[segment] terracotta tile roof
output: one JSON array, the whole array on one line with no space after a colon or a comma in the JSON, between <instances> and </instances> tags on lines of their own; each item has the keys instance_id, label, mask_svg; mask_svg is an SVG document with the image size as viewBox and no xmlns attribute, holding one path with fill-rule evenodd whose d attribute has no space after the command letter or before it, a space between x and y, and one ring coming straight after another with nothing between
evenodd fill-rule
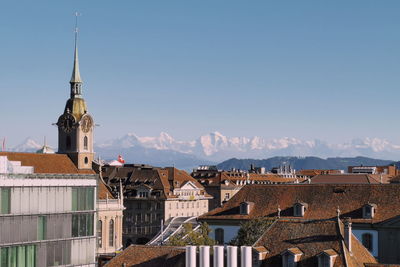
<instances>
[{"instance_id":1,"label":"terracotta tile roof","mask_svg":"<svg viewBox=\"0 0 400 267\"><path fill-rule=\"evenodd\" d=\"M290 178L284 177L280 175L274 174L263 174L249 173L249 179L252 181L268 182L273 183L294 183L296 180L296 178Z\"/></svg>"},{"instance_id":2,"label":"terracotta tile roof","mask_svg":"<svg viewBox=\"0 0 400 267\"><path fill-rule=\"evenodd\" d=\"M31 153L9 152L0 152L0 156L7 156L8 160L13 161L20 161L22 166L34 166L34 173L72 174L95 174L94 170L78 170L74 164L66 154L43 154Z\"/></svg>"},{"instance_id":3,"label":"terracotta tile roof","mask_svg":"<svg viewBox=\"0 0 400 267\"><path fill-rule=\"evenodd\" d=\"M379 184L380 182L380 175L360 174L321 174L315 176L311 178L311 183L328 183L343 184L341 183L348 184ZM383 181L388 181L387 176L384 177ZM383 174L382 177L383 178Z\"/></svg>"},{"instance_id":4,"label":"terracotta tile roof","mask_svg":"<svg viewBox=\"0 0 400 267\"><path fill-rule=\"evenodd\" d=\"M319 169L303 169L305 170L300 170L296 171L296 175L314 176L316 175L325 174L340 174L341 170L337 170L331 169L327 170Z\"/></svg>"},{"instance_id":5,"label":"terracotta tile roof","mask_svg":"<svg viewBox=\"0 0 400 267\"><path fill-rule=\"evenodd\" d=\"M306 266L318 266L318 255L325 251L329 252L337 255L333 266L346 266L345 256L347 259L347 266L363 266L364 263L376 263L375 258L360 243L353 235L352 251L351 255L345 246L343 246L343 236L342 232L343 224L335 220L295 220L279 219L270 226L253 246L264 246L268 252L261 266L282 266L282 259L281 254L289 249L295 254L302 254L297 266L301 267Z\"/></svg>"},{"instance_id":6,"label":"terracotta tile roof","mask_svg":"<svg viewBox=\"0 0 400 267\"><path fill-rule=\"evenodd\" d=\"M300 202L308 203L308 207L305 212L303 219L327 219L336 217L338 206L342 217L351 217L353 222L366 223L376 223L385 221L394 217L400 215L398 204L400 201L400 184L342 184L338 185L334 184L290 184L288 185L248 185L244 187L222 206L207 213L198 219L203 220L243 220L267 216L274 217L278 216L277 208L281 209L280 217L288 217L295 218L293 208L294 204ZM377 205L377 209L373 219L362 219L362 207L369 203L373 203ZM240 202L249 201L254 202L254 206L249 215L240 215L239 210Z\"/></svg>"},{"instance_id":7,"label":"terracotta tile roof","mask_svg":"<svg viewBox=\"0 0 400 267\"><path fill-rule=\"evenodd\" d=\"M98 199L100 199L104 200L108 198L109 199L116 199L113 196L113 195L109 189L100 178L98 181Z\"/></svg>"},{"instance_id":8,"label":"terracotta tile roof","mask_svg":"<svg viewBox=\"0 0 400 267\"><path fill-rule=\"evenodd\" d=\"M162 246L131 245L111 260L104 266L109 267L121 267L124 263L128 267L171 267L185 267L185 249L180 247Z\"/></svg>"}]
</instances>

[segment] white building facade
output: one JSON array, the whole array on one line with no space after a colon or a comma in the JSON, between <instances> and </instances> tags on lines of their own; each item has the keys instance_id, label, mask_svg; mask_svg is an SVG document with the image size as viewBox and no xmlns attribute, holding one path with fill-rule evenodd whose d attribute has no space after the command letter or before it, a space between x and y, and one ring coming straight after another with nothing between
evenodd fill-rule
<instances>
[{"instance_id":1,"label":"white building facade","mask_svg":"<svg viewBox=\"0 0 400 267\"><path fill-rule=\"evenodd\" d=\"M0 156L0 266L20 267L68 265L81 266L95 266L96 238L95 218L96 204L96 174L67 174L34 173L34 167L22 166L20 162L7 160L7 156Z\"/></svg>"}]
</instances>

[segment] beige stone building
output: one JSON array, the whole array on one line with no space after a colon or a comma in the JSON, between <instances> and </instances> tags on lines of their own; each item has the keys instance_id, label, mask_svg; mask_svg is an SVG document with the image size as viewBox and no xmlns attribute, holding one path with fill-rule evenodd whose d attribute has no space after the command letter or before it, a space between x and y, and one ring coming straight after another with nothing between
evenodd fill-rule
<instances>
[{"instance_id":1,"label":"beige stone building","mask_svg":"<svg viewBox=\"0 0 400 267\"><path fill-rule=\"evenodd\" d=\"M102 167L102 175L105 182L112 190L112 192L119 192L122 184L125 208L123 220L123 237L125 246L134 243L145 244L161 230L161 225L167 225L174 217L196 217L201 215L209 210L209 200L213 198L205 192L204 187L187 173L172 167L164 168L160 168L144 165L126 164L122 166L112 166L106 165Z\"/></svg>"},{"instance_id":2,"label":"beige stone building","mask_svg":"<svg viewBox=\"0 0 400 267\"><path fill-rule=\"evenodd\" d=\"M100 177L98 184L97 214L97 254L98 262L100 266L105 262L109 260L117 254L123 248L122 237L123 212L124 208L123 203L123 199L119 197L115 198L104 183Z\"/></svg>"},{"instance_id":3,"label":"beige stone building","mask_svg":"<svg viewBox=\"0 0 400 267\"><path fill-rule=\"evenodd\" d=\"M230 199L246 185L251 184L280 184L297 183L304 180L302 178L292 177L286 177L282 175L269 173L256 173L239 170L223 171L217 169L216 166L200 166L191 173L191 176L195 178L201 185L203 185L207 193L214 197L210 201L209 210L219 207L224 203Z\"/></svg>"}]
</instances>

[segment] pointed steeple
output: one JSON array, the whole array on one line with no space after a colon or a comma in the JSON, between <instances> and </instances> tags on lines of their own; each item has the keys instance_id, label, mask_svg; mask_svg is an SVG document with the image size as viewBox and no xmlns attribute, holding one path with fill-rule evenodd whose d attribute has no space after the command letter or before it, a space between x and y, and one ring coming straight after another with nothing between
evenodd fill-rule
<instances>
[{"instance_id":1,"label":"pointed steeple","mask_svg":"<svg viewBox=\"0 0 400 267\"><path fill-rule=\"evenodd\" d=\"M74 59L74 63L72 75L70 82L71 84L74 83L82 83L81 76L80 78L79 65L78 55L77 38L77 32L76 30L75 37L75 46Z\"/></svg>"},{"instance_id":2,"label":"pointed steeple","mask_svg":"<svg viewBox=\"0 0 400 267\"><path fill-rule=\"evenodd\" d=\"M77 12L76 15L75 36L74 58L74 64L71 78L70 82L71 88L71 98L77 97L81 97L82 92L81 89L82 80L80 76L79 66L78 53L78 44L77 46L78 40L78 30L77 19L79 14Z\"/></svg>"}]
</instances>

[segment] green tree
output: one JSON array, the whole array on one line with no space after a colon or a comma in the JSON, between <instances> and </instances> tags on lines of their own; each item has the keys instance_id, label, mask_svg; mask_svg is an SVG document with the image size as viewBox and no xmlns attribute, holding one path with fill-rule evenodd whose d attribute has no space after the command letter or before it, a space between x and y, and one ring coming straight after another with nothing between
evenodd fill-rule
<instances>
[{"instance_id":1,"label":"green tree","mask_svg":"<svg viewBox=\"0 0 400 267\"><path fill-rule=\"evenodd\" d=\"M175 235L170 237L167 243L167 245L174 246L199 245L215 245L216 241L209 237L209 233L212 232L207 223L201 223L199 228L197 231L193 231L193 229L192 224L183 224L183 231Z\"/></svg>"},{"instance_id":2,"label":"green tree","mask_svg":"<svg viewBox=\"0 0 400 267\"><path fill-rule=\"evenodd\" d=\"M238 232L237 236L230 241L230 245L241 246L252 246L275 220L276 219L266 218L258 218L243 222L240 224L240 228Z\"/></svg>"}]
</instances>

